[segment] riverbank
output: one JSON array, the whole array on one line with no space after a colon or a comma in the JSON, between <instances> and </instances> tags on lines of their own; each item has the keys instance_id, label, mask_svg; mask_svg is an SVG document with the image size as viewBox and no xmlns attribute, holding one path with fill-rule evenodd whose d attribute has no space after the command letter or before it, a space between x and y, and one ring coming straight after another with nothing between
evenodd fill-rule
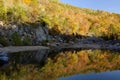
<instances>
[{"instance_id":1,"label":"riverbank","mask_svg":"<svg viewBox=\"0 0 120 80\"><path fill-rule=\"evenodd\" d=\"M109 50L116 51L120 52L120 40L106 40L102 38L91 37L87 37L85 38L77 39L74 41L70 41L67 43L56 43L56 47L54 42L52 45L51 43L51 46L58 49L59 50L64 50L69 49L67 50L75 49L73 50L78 49L94 49L105 50Z\"/></svg>"},{"instance_id":2,"label":"riverbank","mask_svg":"<svg viewBox=\"0 0 120 80\"><path fill-rule=\"evenodd\" d=\"M43 49L49 49L49 47L41 46L10 46L6 47L0 48L0 52L5 52L12 53L26 51L33 51Z\"/></svg>"},{"instance_id":3,"label":"riverbank","mask_svg":"<svg viewBox=\"0 0 120 80\"><path fill-rule=\"evenodd\" d=\"M116 51L120 52L120 40L109 40L107 41L101 38L89 37L88 38L76 39L75 41L63 42L55 42L49 43L49 42L44 45L38 46L14 46L2 47L0 48L0 52L5 52L3 51L10 53L18 52L27 51L31 51L43 49L56 50L60 51L58 50L71 49L93 49L108 50Z\"/></svg>"}]
</instances>

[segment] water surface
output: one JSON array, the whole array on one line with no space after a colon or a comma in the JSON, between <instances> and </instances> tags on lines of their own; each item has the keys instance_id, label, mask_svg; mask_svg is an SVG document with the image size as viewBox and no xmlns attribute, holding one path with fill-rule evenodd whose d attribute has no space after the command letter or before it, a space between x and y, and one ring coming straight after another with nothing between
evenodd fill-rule
<instances>
[{"instance_id":1,"label":"water surface","mask_svg":"<svg viewBox=\"0 0 120 80\"><path fill-rule=\"evenodd\" d=\"M1 57L8 57L8 61L3 62L5 61L4 60L0 61L0 63L4 63L2 64L0 64L1 68L0 69L0 80L9 80L7 79L16 80L120 80L120 58L120 53L118 52L105 51L97 50L89 50L71 51L63 51L55 53L56 52L51 52L47 50L37 50L39 51L23 52L16 53L12 53L5 55L1 55L0 58L1 59L2 59Z\"/></svg>"},{"instance_id":2,"label":"water surface","mask_svg":"<svg viewBox=\"0 0 120 80\"><path fill-rule=\"evenodd\" d=\"M119 70L117 71L110 71L98 73L82 74L79 74L68 77L63 77L58 79L61 80L120 80L120 71Z\"/></svg>"}]
</instances>

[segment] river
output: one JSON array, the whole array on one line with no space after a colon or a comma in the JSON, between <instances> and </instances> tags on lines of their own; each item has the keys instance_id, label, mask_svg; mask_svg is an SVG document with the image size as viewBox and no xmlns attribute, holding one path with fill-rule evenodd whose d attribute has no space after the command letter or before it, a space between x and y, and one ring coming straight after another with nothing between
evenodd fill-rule
<instances>
[{"instance_id":1,"label":"river","mask_svg":"<svg viewBox=\"0 0 120 80\"><path fill-rule=\"evenodd\" d=\"M56 52L58 51L52 51L52 52L47 49L48 50L43 49L45 50L40 49L40 50L33 51L29 51L13 53L9 53L1 54L0 57L0 80L120 80L120 52L111 51L107 50L90 50L92 49L86 50L71 50Z\"/></svg>"}]
</instances>

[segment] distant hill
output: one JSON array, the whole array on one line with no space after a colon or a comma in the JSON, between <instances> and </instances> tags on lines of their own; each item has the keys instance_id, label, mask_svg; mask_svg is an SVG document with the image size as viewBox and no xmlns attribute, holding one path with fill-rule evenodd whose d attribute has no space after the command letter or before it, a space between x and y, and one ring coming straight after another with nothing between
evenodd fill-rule
<instances>
[{"instance_id":1,"label":"distant hill","mask_svg":"<svg viewBox=\"0 0 120 80\"><path fill-rule=\"evenodd\" d=\"M104 11L98 10L97 11L89 9L79 8L68 4L64 4L60 2L57 0L1 0L0 3L0 21L2 21L6 24L15 23L15 24L19 24L23 23L26 24L40 22L43 26L47 25L49 29L51 29L53 30L52 34L56 34L56 32L67 35L72 35L70 34L79 35L88 36L107 37L105 36L109 37L113 36L117 39L120 39L120 14L110 13Z\"/></svg>"}]
</instances>

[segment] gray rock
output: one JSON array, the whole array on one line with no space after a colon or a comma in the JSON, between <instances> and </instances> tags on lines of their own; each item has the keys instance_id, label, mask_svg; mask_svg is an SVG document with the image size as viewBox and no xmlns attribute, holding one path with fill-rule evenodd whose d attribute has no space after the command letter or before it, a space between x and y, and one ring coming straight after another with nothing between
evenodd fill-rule
<instances>
[{"instance_id":1,"label":"gray rock","mask_svg":"<svg viewBox=\"0 0 120 80\"><path fill-rule=\"evenodd\" d=\"M120 43L115 43L117 44L113 44L116 46L120 46Z\"/></svg>"},{"instance_id":2,"label":"gray rock","mask_svg":"<svg viewBox=\"0 0 120 80\"><path fill-rule=\"evenodd\" d=\"M58 46L60 44L58 43L52 43L50 44L49 45L49 46L54 47Z\"/></svg>"},{"instance_id":3,"label":"gray rock","mask_svg":"<svg viewBox=\"0 0 120 80\"><path fill-rule=\"evenodd\" d=\"M36 36L38 40L38 41L47 40L48 34L48 32L46 28L44 27L40 27L40 26L36 29L35 30Z\"/></svg>"},{"instance_id":4,"label":"gray rock","mask_svg":"<svg viewBox=\"0 0 120 80\"><path fill-rule=\"evenodd\" d=\"M0 43L0 48L3 47L2 43L1 45Z\"/></svg>"},{"instance_id":5,"label":"gray rock","mask_svg":"<svg viewBox=\"0 0 120 80\"><path fill-rule=\"evenodd\" d=\"M35 27L34 28L31 26L23 26L25 25L21 26L23 25L19 26L18 26L14 24L10 24L8 25L4 25L3 29L1 26L0 29L0 36L7 37L6 41L7 40L12 40L11 37L12 39L11 35L15 32L17 32L21 37L23 41L24 37L22 36L28 36L32 42L32 44L40 44L40 42L44 40L49 40L47 39L51 40L51 37L49 35L49 31L47 27L46 26L42 27L41 26Z\"/></svg>"},{"instance_id":6,"label":"gray rock","mask_svg":"<svg viewBox=\"0 0 120 80\"><path fill-rule=\"evenodd\" d=\"M4 30L1 30L0 28L0 36L5 35Z\"/></svg>"}]
</instances>

